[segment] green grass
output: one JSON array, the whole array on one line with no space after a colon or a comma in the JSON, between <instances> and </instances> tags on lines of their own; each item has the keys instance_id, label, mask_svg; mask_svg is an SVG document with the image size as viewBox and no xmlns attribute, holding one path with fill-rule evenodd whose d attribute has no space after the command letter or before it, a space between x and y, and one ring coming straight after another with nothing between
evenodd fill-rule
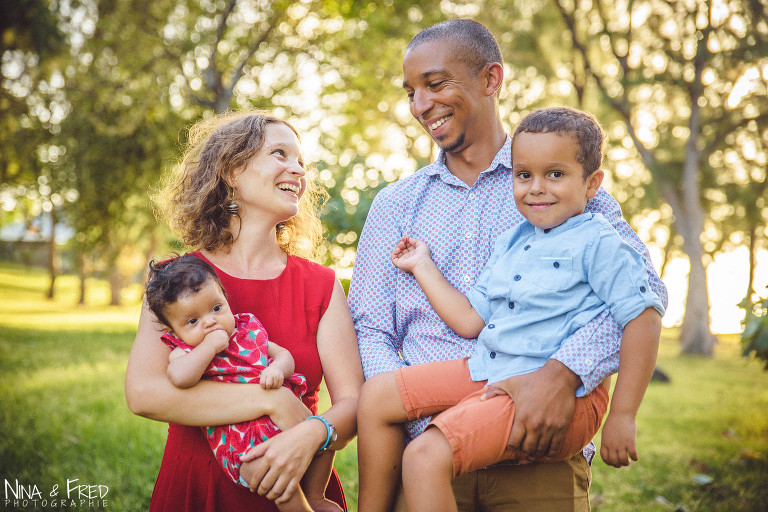
<instances>
[{"instance_id":1,"label":"green grass","mask_svg":"<svg viewBox=\"0 0 768 512\"><path fill-rule=\"evenodd\" d=\"M139 311L139 290L132 288L124 296L131 304L120 308L107 306L106 284L98 281L89 282L88 307L76 307L77 281L70 275L57 280L57 299L49 302L43 298L48 283L43 272L0 263L0 432L0 485L10 484L36 485L45 499L57 484L60 498L66 495L67 480L78 479L80 484L108 485L108 509L120 511L146 511L164 445L166 425L133 416L126 407L123 395L123 377ZM739 357L738 336L721 337L714 360L679 358L673 331L667 331L662 342L659 364L672 378L671 384L651 384L640 413L638 442L641 460L620 471L606 466L597 458L593 466L592 509L603 511L667 511L675 509L693 511L768 511L768 376L759 363ZM357 487L356 449L354 443L337 455L336 464L346 491L351 510L355 510ZM3 493L0 510L49 510L38 506L17 507L6 503ZM708 484L697 483L703 474L712 479Z\"/></svg>"}]
</instances>

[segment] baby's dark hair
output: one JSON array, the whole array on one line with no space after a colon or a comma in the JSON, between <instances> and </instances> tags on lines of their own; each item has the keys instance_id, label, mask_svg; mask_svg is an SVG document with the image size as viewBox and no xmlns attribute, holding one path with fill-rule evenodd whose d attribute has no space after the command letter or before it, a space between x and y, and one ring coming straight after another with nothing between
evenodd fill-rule
<instances>
[{"instance_id":1,"label":"baby's dark hair","mask_svg":"<svg viewBox=\"0 0 768 512\"><path fill-rule=\"evenodd\" d=\"M212 266L202 259L190 254L185 254L158 262L154 260L149 263L149 277L146 287L146 299L148 307L165 326L171 327L164 313L167 306L175 302L182 296L188 293L199 292L203 285L208 279L212 279L224 290L219 279Z\"/></svg>"},{"instance_id":2,"label":"baby's dark hair","mask_svg":"<svg viewBox=\"0 0 768 512\"><path fill-rule=\"evenodd\" d=\"M601 167L604 135L603 131L598 121L592 114L564 106L538 109L525 116L514 132L513 141L517 134L522 132L533 133L546 133L553 132L559 135L571 135L577 138L579 149L576 160L584 166L584 180Z\"/></svg>"}]
</instances>

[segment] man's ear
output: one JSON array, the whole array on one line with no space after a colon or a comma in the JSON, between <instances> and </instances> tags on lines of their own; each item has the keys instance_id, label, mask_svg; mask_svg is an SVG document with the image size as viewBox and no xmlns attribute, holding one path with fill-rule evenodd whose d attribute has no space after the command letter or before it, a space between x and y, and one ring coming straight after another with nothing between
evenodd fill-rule
<instances>
[{"instance_id":1,"label":"man's ear","mask_svg":"<svg viewBox=\"0 0 768 512\"><path fill-rule=\"evenodd\" d=\"M499 89L503 83L504 73L503 66L498 63L491 63L485 68L484 73L486 77L486 95L493 96Z\"/></svg>"},{"instance_id":2,"label":"man's ear","mask_svg":"<svg viewBox=\"0 0 768 512\"><path fill-rule=\"evenodd\" d=\"M591 174L587 179L588 183L587 196L588 199L595 197L602 183L604 176L604 170L598 169Z\"/></svg>"}]
</instances>

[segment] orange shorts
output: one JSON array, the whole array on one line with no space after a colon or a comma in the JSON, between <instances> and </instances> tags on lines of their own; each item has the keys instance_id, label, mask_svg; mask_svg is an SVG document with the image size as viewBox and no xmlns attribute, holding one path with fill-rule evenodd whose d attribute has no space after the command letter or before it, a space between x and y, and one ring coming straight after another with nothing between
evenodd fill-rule
<instances>
[{"instance_id":1,"label":"orange shorts","mask_svg":"<svg viewBox=\"0 0 768 512\"><path fill-rule=\"evenodd\" d=\"M472 382L467 362L468 358L435 362L405 367L394 372L401 398L410 420L441 413L429 424L436 426L448 440L453 453L453 477L506 460L515 458L516 452L507 448L507 441L511 432L515 408L512 399L506 395L480 401L487 381ZM608 392L605 386L600 385L587 396L576 399L573 417L565 435L563 445L555 457L541 460L554 461L565 460L581 452L598 431L608 406Z\"/></svg>"}]
</instances>

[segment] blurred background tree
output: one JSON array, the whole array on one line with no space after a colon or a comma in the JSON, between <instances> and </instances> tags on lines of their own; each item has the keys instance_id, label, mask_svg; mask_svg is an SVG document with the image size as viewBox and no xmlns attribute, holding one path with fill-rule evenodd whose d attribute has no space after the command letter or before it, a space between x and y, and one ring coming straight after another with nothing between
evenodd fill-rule
<instances>
[{"instance_id":1,"label":"blurred background tree","mask_svg":"<svg viewBox=\"0 0 768 512\"><path fill-rule=\"evenodd\" d=\"M717 253L746 246L750 254L750 277L745 293L750 302L758 298L753 283L758 251L766 247L765 183L768 100L768 6L761 0L661 1L541 0L528 2L468 0L363 2L350 0L155 0L0 0L3 11L0 86L0 225L32 218L43 210L75 231L71 243L80 274L84 301L86 277L95 272L110 277L113 303L120 303L122 284L141 279L147 260L182 245L153 218L147 193L176 162L191 122L228 109L265 108L291 120L302 134L305 150L317 163L312 175L328 188L331 196L323 212L328 239L321 259L347 278L353 263L357 240L373 197L381 188L431 161L437 152L429 137L411 118L401 85L403 52L411 37L428 25L451 17L473 18L487 25L500 41L507 76L499 97L502 117L509 131L533 108L565 103L594 112L605 127L610 187L632 225L646 241L662 248L661 274L671 259L683 257L691 262L682 338L683 352L710 355L715 339L710 330L706 269Z\"/></svg>"}]
</instances>

